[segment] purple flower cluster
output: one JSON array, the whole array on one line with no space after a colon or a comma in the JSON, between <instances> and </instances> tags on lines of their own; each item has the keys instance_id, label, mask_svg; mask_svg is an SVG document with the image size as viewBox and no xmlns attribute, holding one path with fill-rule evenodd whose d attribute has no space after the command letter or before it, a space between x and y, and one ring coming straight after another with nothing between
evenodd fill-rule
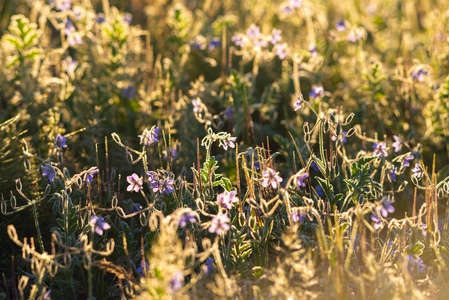
<instances>
[{"instance_id":1,"label":"purple flower cluster","mask_svg":"<svg viewBox=\"0 0 449 300\"><path fill-rule=\"evenodd\" d=\"M392 213L396 210L395 209L391 204L393 203L393 199L388 199L387 197L383 197L380 202L377 209L380 214L385 218L388 216L388 213Z\"/></svg>"},{"instance_id":2,"label":"purple flower cluster","mask_svg":"<svg viewBox=\"0 0 449 300\"><path fill-rule=\"evenodd\" d=\"M412 72L412 75L414 80L418 80L419 82L423 82L425 80L425 76L429 75L427 71L422 69L418 69L418 70Z\"/></svg>"},{"instance_id":3,"label":"purple flower cluster","mask_svg":"<svg viewBox=\"0 0 449 300\"><path fill-rule=\"evenodd\" d=\"M427 266L424 264L422 259L420 258L415 259L412 255L408 255L408 263L407 268L409 271L410 272L415 272L415 270L418 274L420 273L424 273Z\"/></svg>"},{"instance_id":4,"label":"purple flower cluster","mask_svg":"<svg viewBox=\"0 0 449 300\"><path fill-rule=\"evenodd\" d=\"M302 224L306 215L302 212L298 210L294 211L290 214L290 217L293 223L301 222L300 223Z\"/></svg>"},{"instance_id":5,"label":"purple flower cluster","mask_svg":"<svg viewBox=\"0 0 449 300\"><path fill-rule=\"evenodd\" d=\"M371 216L372 221L376 222L375 223L373 227L375 231L378 231L382 229L383 227L382 221L375 215L371 215L370 218Z\"/></svg>"},{"instance_id":6,"label":"purple flower cluster","mask_svg":"<svg viewBox=\"0 0 449 300\"><path fill-rule=\"evenodd\" d=\"M415 169L414 167L411 171L415 174L412 175L419 179L423 176L425 172L423 168L419 163L415 163Z\"/></svg>"},{"instance_id":7,"label":"purple flower cluster","mask_svg":"<svg viewBox=\"0 0 449 300\"><path fill-rule=\"evenodd\" d=\"M173 188L174 181L167 176L162 176L162 175L158 173L153 171L150 171L146 173L148 175L148 179L150 183L150 188L152 188L153 192L156 193L161 194L166 193L164 194L168 195L173 192L174 192L174 186Z\"/></svg>"},{"instance_id":8,"label":"purple flower cluster","mask_svg":"<svg viewBox=\"0 0 449 300\"><path fill-rule=\"evenodd\" d=\"M309 96L313 98L320 98L324 96L324 88L321 86L315 86L315 84L312 88L312 92L309 93Z\"/></svg>"},{"instance_id":9,"label":"purple flower cluster","mask_svg":"<svg viewBox=\"0 0 449 300\"><path fill-rule=\"evenodd\" d=\"M182 214L179 219L178 222L178 226L182 228L184 228L187 224L188 222L192 223L196 223L196 217L195 215L188 212Z\"/></svg>"}]
</instances>

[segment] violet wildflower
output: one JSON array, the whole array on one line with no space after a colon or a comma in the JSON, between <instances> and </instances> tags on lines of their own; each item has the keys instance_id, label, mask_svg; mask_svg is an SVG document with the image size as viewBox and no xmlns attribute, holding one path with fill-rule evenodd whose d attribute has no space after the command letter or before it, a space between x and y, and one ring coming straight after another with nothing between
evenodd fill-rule
<instances>
[{"instance_id":1,"label":"violet wildflower","mask_svg":"<svg viewBox=\"0 0 449 300\"><path fill-rule=\"evenodd\" d=\"M171 289L173 292L177 292L179 290L183 287L184 276L182 271L177 271L179 272L174 273L170 282Z\"/></svg>"},{"instance_id":2,"label":"violet wildflower","mask_svg":"<svg viewBox=\"0 0 449 300\"><path fill-rule=\"evenodd\" d=\"M143 135L139 135L140 139L141 139L140 143L146 145L144 146L148 146L152 143L154 143L158 142L158 136L157 136L160 129L156 126L154 126L149 130L145 129L142 134Z\"/></svg>"},{"instance_id":3,"label":"violet wildflower","mask_svg":"<svg viewBox=\"0 0 449 300\"><path fill-rule=\"evenodd\" d=\"M384 157L388 156L388 153L386 151L386 144L384 143L374 143L373 146L374 150L373 155Z\"/></svg>"},{"instance_id":4,"label":"violet wildflower","mask_svg":"<svg viewBox=\"0 0 449 300\"><path fill-rule=\"evenodd\" d=\"M56 10L58 10L62 12L66 11L71 9L71 0L51 0L50 2L49 0L49 5L55 5Z\"/></svg>"},{"instance_id":5,"label":"violet wildflower","mask_svg":"<svg viewBox=\"0 0 449 300\"><path fill-rule=\"evenodd\" d=\"M236 195L236 191L232 191L230 192L226 191L217 195L217 201L220 205L222 207L227 209L231 209L232 207L232 203L236 203L239 201L237 197L235 197Z\"/></svg>"},{"instance_id":6,"label":"violet wildflower","mask_svg":"<svg viewBox=\"0 0 449 300\"><path fill-rule=\"evenodd\" d=\"M309 96L313 98L319 98L323 97L324 93L324 88L321 86L313 86L312 88L312 92L309 93Z\"/></svg>"},{"instance_id":7,"label":"violet wildflower","mask_svg":"<svg viewBox=\"0 0 449 300\"><path fill-rule=\"evenodd\" d=\"M372 221L376 222L375 223L373 227L375 231L381 230L383 226L383 225L380 219L375 215L371 215L370 218L371 216Z\"/></svg>"},{"instance_id":8,"label":"violet wildflower","mask_svg":"<svg viewBox=\"0 0 449 300\"><path fill-rule=\"evenodd\" d=\"M211 221L211 225L208 229L210 233L216 233L217 235L221 235L221 234L226 232L230 229L230 225L228 224L230 220L227 214L220 214L218 215L213 217Z\"/></svg>"},{"instance_id":9,"label":"violet wildflower","mask_svg":"<svg viewBox=\"0 0 449 300\"><path fill-rule=\"evenodd\" d=\"M311 168L316 172L320 171L319 170L319 169L315 161L312 161L312 163L310 165Z\"/></svg>"},{"instance_id":10,"label":"violet wildflower","mask_svg":"<svg viewBox=\"0 0 449 300\"><path fill-rule=\"evenodd\" d=\"M355 43L357 41L362 39L363 37L360 29L357 28L352 30L351 31L347 37L347 40L353 43Z\"/></svg>"},{"instance_id":11,"label":"violet wildflower","mask_svg":"<svg viewBox=\"0 0 449 300\"><path fill-rule=\"evenodd\" d=\"M93 179L93 175L97 174L99 171L100 170L96 167L92 167L86 172L85 177L85 181L87 186L89 186L91 183Z\"/></svg>"},{"instance_id":12,"label":"violet wildflower","mask_svg":"<svg viewBox=\"0 0 449 300\"><path fill-rule=\"evenodd\" d=\"M161 183L160 183L158 174L156 172L150 171L145 173L149 176L148 178L149 184L150 182L150 187L152 188L155 193L160 191L160 187Z\"/></svg>"},{"instance_id":13,"label":"violet wildflower","mask_svg":"<svg viewBox=\"0 0 449 300\"><path fill-rule=\"evenodd\" d=\"M55 138L54 144L57 149L60 150L64 147L68 147L67 146L66 142L67 138L59 134L57 134Z\"/></svg>"},{"instance_id":14,"label":"violet wildflower","mask_svg":"<svg viewBox=\"0 0 449 300\"><path fill-rule=\"evenodd\" d=\"M252 39L257 38L261 36L260 28L254 24L251 24L247 31L247 37Z\"/></svg>"},{"instance_id":15,"label":"violet wildflower","mask_svg":"<svg viewBox=\"0 0 449 300\"><path fill-rule=\"evenodd\" d=\"M336 136L332 135L331 139L333 140L331 141L338 141L336 140L340 138L338 137L341 137L341 141L344 143L348 142L347 141L347 136L346 138L347 132L348 131L342 131L340 136Z\"/></svg>"},{"instance_id":16,"label":"violet wildflower","mask_svg":"<svg viewBox=\"0 0 449 300\"><path fill-rule=\"evenodd\" d=\"M130 25L132 23L132 19L133 17L131 13L124 13L123 18L124 21Z\"/></svg>"},{"instance_id":17,"label":"violet wildflower","mask_svg":"<svg viewBox=\"0 0 449 300\"><path fill-rule=\"evenodd\" d=\"M106 230L110 229L112 227L107 223L106 223L102 217L98 216L92 216L90 222L93 232L94 232L101 236L102 234L103 236L103 231Z\"/></svg>"},{"instance_id":18,"label":"violet wildflower","mask_svg":"<svg viewBox=\"0 0 449 300\"><path fill-rule=\"evenodd\" d=\"M234 107L229 107L224 111L226 112L224 112L226 116L228 119L232 119L233 115L233 113L235 109Z\"/></svg>"},{"instance_id":19,"label":"violet wildflower","mask_svg":"<svg viewBox=\"0 0 449 300\"><path fill-rule=\"evenodd\" d=\"M51 290L47 290L49 291L46 291L42 297L42 300L50 300L51 298Z\"/></svg>"},{"instance_id":20,"label":"violet wildflower","mask_svg":"<svg viewBox=\"0 0 449 300\"><path fill-rule=\"evenodd\" d=\"M424 170L422 166L418 163L415 163L415 169L414 167L411 171L415 174L412 175L419 179L424 175Z\"/></svg>"},{"instance_id":21,"label":"violet wildflower","mask_svg":"<svg viewBox=\"0 0 449 300\"><path fill-rule=\"evenodd\" d=\"M294 102L293 107L294 105L294 110L296 111L303 108L304 106L304 101L302 95L298 94L297 95L297 100Z\"/></svg>"},{"instance_id":22,"label":"violet wildflower","mask_svg":"<svg viewBox=\"0 0 449 300\"><path fill-rule=\"evenodd\" d=\"M275 55L279 57L279 59L284 60L288 55L287 47L285 43L283 44L278 44L274 47L275 53Z\"/></svg>"},{"instance_id":23,"label":"violet wildflower","mask_svg":"<svg viewBox=\"0 0 449 300\"><path fill-rule=\"evenodd\" d=\"M412 255L408 255L408 263L407 267L410 273L411 272L424 273L427 266L424 264L422 259L421 258L415 259Z\"/></svg>"},{"instance_id":24,"label":"violet wildflower","mask_svg":"<svg viewBox=\"0 0 449 300\"><path fill-rule=\"evenodd\" d=\"M164 194L168 195L173 192L174 192L174 188L173 187L174 181L170 179L165 179L160 185L159 189L161 193L166 193Z\"/></svg>"},{"instance_id":25,"label":"violet wildflower","mask_svg":"<svg viewBox=\"0 0 449 300\"><path fill-rule=\"evenodd\" d=\"M194 223L196 223L196 217L195 215L188 212L187 212L183 214L182 214L179 219L178 222L178 226L182 228L184 228L187 224L187 222Z\"/></svg>"},{"instance_id":26,"label":"violet wildflower","mask_svg":"<svg viewBox=\"0 0 449 300\"><path fill-rule=\"evenodd\" d=\"M268 42L266 38L262 37L260 37L256 38L253 42L253 45L254 47L263 48L268 46Z\"/></svg>"},{"instance_id":27,"label":"violet wildflower","mask_svg":"<svg viewBox=\"0 0 449 300\"><path fill-rule=\"evenodd\" d=\"M242 37L236 35L232 37L231 40L236 46L242 47L244 46L244 42Z\"/></svg>"},{"instance_id":28,"label":"violet wildflower","mask_svg":"<svg viewBox=\"0 0 449 300\"><path fill-rule=\"evenodd\" d=\"M303 2L303 0L289 0L289 6L293 8L300 8L302 6Z\"/></svg>"},{"instance_id":29,"label":"violet wildflower","mask_svg":"<svg viewBox=\"0 0 449 300\"><path fill-rule=\"evenodd\" d=\"M394 147L394 151L397 152L399 152L402 146L402 140L399 136L395 135L393 137L395 141L392 145Z\"/></svg>"},{"instance_id":30,"label":"violet wildflower","mask_svg":"<svg viewBox=\"0 0 449 300\"><path fill-rule=\"evenodd\" d=\"M140 267L135 270L144 277L145 277L145 272L148 272L149 270L149 263L145 261L145 270L143 267L144 265L141 260L140 263Z\"/></svg>"},{"instance_id":31,"label":"violet wildflower","mask_svg":"<svg viewBox=\"0 0 449 300\"><path fill-rule=\"evenodd\" d=\"M388 216L388 213L393 213L395 210L391 203L393 203L393 200L386 197L384 197L380 202L380 204L377 209L380 214L385 218Z\"/></svg>"},{"instance_id":32,"label":"violet wildflower","mask_svg":"<svg viewBox=\"0 0 449 300\"><path fill-rule=\"evenodd\" d=\"M396 181L396 175L395 173L397 169L396 167L392 167L394 168L390 170L389 173L389 174L391 181Z\"/></svg>"},{"instance_id":33,"label":"violet wildflower","mask_svg":"<svg viewBox=\"0 0 449 300\"><path fill-rule=\"evenodd\" d=\"M286 4L284 4L281 8L281 13L288 14L290 14L294 12L293 8Z\"/></svg>"},{"instance_id":34,"label":"violet wildflower","mask_svg":"<svg viewBox=\"0 0 449 300\"><path fill-rule=\"evenodd\" d=\"M105 22L105 15L102 13L98 13L96 18L96 22L100 24Z\"/></svg>"},{"instance_id":35,"label":"violet wildflower","mask_svg":"<svg viewBox=\"0 0 449 300\"><path fill-rule=\"evenodd\" d=\"M68 74L73 74L77 66L77 63L75 59L73 58L68 57L64 60L65 64L65 72Z\"/></svg>"},{"instance_id":36,"label":"violet wildflower","mask_svg":"<svg viewBox=\"0 0 449 300\"><path fill-rule=\"evenodd\" d=\"M214 262L212 258L210 257L208 257L205 263L205 274L208 275L213 269L213 264Z\"/></svg>"},{"instance_id":37,"label":"violet wildflower","mask_svg":"<svg viewBox=\"0 0 449 300\"><path fill-rule=\"evenodd\" d=\"M73 32L76 32L76 29L71 19L69 18L67 18L67 19L64 31L66 36L70 36Z\"/></svg>"},{"instance_id":38,"label":"violet wildflower","mask_svg":"<svg viewBox=\"0 0 449 300\"><path fill-rule=\"evenodd\" d=\"M411 72L413 73L412 74L414 80L418 80L419 82L423 82L425 78L425 76L429 75L428 74L427 71L423 70L424 69L420 69L416 71Z\"/></svg>"},{"instance_id":39,"label":"violet wildflower","mask_svg":"<svg viewBox=\"0 0 449 300\"><path fill-rule=\"evenodd\" d=\"M133 86L129 85L127 87L122 89L121 92L121 96L124 98L128 99L132 99L134 97L136 90Z\"/></svg>"},{"instance_id":40,"label":"violet wildflower","mask_svg":"<svg viewBox=\"0 0 449 300\"><path fill-rule=\"evenodd\" d=\"M404 167L409 167L410 165L409 161L414 159L414 156L410 154L410 155L405 156L403 161L402 163Z\"/></svg>"},{"instance_id":41,"label":"violet wildflower","mask_svg":"<svg viewBox=\"0 0 449 300\"><path fill-rule=\"evenodd\" d=\"M198 98L194 99L193 98L192 103L194 108L193 109L194 113L196 113L200 112L201 108L201 100Z\"/></svg>"},{"instance_id":42,"label":"violet wildflower","mask_svg":"<svg viewBox=\"0 0 449 300\"><path fill-rule=\"evenodd\" d=\"M210 43L209 48L209 50L213 50L219 46L221 45L221 40L218 38L213 38Z\"/></svg>"},{"instance_id":43,"label":"violet wildflower","mask_svg":"<svg viewBox=\"0 0 449 300\"><path fill-rule=\"evenodd\" d=\"M235 148L235 145L236 137L232 137L228 134L223 140L220 140L219 146L221 146L226 150L229 148L227 147Z\"/></svg>"},{"instance_id":44,"label":"violet wildflower","mask_svg":"<svg viewBox=\"0 0 449 300\"><path fill-rule=\"evenodd\" d=\"M290 214L291 219L293 223L297 223L298 222L303 223L305 215L305 214L298 210L294 211Z\"/></svg>"},{"instance_id":45,"label":"violet wildflower","mask_svg":"<svg viewBox=\"0 0 449 300\"><path fill-rule=\"evenodd\" d=\"M338 32L344 32L347 28L346 24L345 24L344 20L341 20L335 24L335 26Z\"/></svg>"},{"instance_id":46,"label":"violet wildflower","mask_svg":"<svg viewBox=\"0 0 449 300\"><path fill-rule=\"evenodd\" d=\"M55 176L55 172L52 166L48 165L44 166L41 166L42 171L42 175L45 176L49 176L48 179L49 182L52 182Z\"/></svg>"},{"instance_id":47,"label":"violet wildflower","mask_svg":"<svg viewBox=\"0 0 449 300\"><path fill-rule=\"evenodd\" d=\"M140 177L135 173L134 172L131 176L127 176L127 181L129 184L128 188L127 186L127 191L129 192L133 191L135 192L139 192L139 191L142 187L143 181L142 183L142 178Z\"/></svg>"},{"instance_id":48,"label":"violet wildflower","mask_svg":"<svg viewBox=\"0 0 449 300\"><path fill-rule=\"evenodd\" d=\"M305 187L306 185L306 180L309 176L309 174L305 169L301 169L296 175L296 180L295 182L297 187Z\"/></svg>"},{"instance_id":49,"label":"violet wildflower","mask_svg":"<svg viewBox=\"0 0 449 300\"><path fill-rule=\"evenodd\" d=\"M320 197L324 196L324 192L322 187L321 186L320 184L319 186L315 187L315 190L318 196Z\"/></svg>"},{"instance_id":50,"label":"violet wildflower","mask_svg":"<svg viewBox=\"0 0 449 300\"><path fill-rule=\"evenodd\" d=\"M263 187L268 187L270 184L274 190L275 189L279 186L280 181L281 183L283 179L279 176L279 172L277 172L270 168L267 169L267 170L263 172L263 179L264 177L263 184L262 182Z\"/></svg>"},{"instance_id":51,"label":"violet wildflower","mask_svg":"<svg viewBox=\"0 0 449 300\"><path fill-rule=\"evenodd\" d=\"M282 38L280 34L281 32L281 30L275 29L272 30L272 35L270 41L273 45L275 45L282 40Z\"/></svg>"},{"instance_id":52,"label":"violet wildflower","mask_svg":"<svg viewBox=\"0 0 449 300\"><path fill-rule=\"evenodd\" d=\"M170 153L171 160L176 159L178 157L178 153L177 149L173 148L169 148L168 150L164 150L164 159L168 159L168 154Z\"/></svg>"},{"instance_id":53,"label":"violet wildflower","mask_svg":"<svg viewBox=\"0 0 449 300\"><path fill-rule=\"evenodd\" d=\"M318 55L317 50L318 49L317 46L311 46L309 49L309 50L311 57L316 57Z\"/></svg>"}]
</instances>

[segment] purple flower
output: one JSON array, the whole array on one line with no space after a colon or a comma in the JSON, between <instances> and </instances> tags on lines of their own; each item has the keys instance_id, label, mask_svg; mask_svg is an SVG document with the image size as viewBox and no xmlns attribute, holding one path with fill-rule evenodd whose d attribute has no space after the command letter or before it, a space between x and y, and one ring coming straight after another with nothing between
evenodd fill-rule
<instances>
[{"instance_id":1,"label":"purple flower","mask_svg":"<svg viewBox=\"0 0 449 300\"><path fill-rule=\"evenodd\" d=\"M88 187L91 183L93 179L93 175L97 174L99 171L100 170L96 167L92 167L86 172L85 179L86 184Z\"/></svg>"},{"instance_id":2,"label":"purple flower","mask_svg":"<svg viewBox=\"0 0 449 300\"><path fill-rule=\"evenodd\" d=\"M305 169L301 169L296 175L296 186L299 187L305 187L306 185L306 178L310 177L309 176L309 174Z\"/></svg>"},{"instance_id":3,"label":"purple flower","mask_svg":"<svg viewBox=\"0 0 449 300\"><path fill-rule=\"evenodd\" d=\"M423 82L425 78L425 76L429 75L428 74L427 71L423 70L424 69L420 69L416 71L414 71L412 72L413 78L415 81L416 79L420 82Z\"/></svg>"},{"instance_id":4,"label":"purple flower","mask_svg":"<svg viewBox=\"0 0 449 300\"><path fill-rule=\"evenodd\" d=\"M195 112L193 113L197 113L200 112L201 108L201 100L198 98L192 100L192 103L194 107L193 111Z\"/></svg>"},{"instance_id":5,"label":"purple flower","mask_svg":"<svg viewBox=\"0 0 449 300\"><path fill-rule=\"evenodd\" d=\"M319 170L319 169L315 161L313 161L310 165L311 168L316 172L320 171Z\"/></svg>"},{"instance_id":6,"label":"purple flower","mask_svg":"<svg viewBox=\"0 0 449 300\"><path fill-rule=\"evenodd\" d=\"M419 273L424 273L427 266L424 264L422 259L421 258L415 259L412 255L408 255L408 263L407 267L410 273L411 272L417 271Z\"/></svg>"},{"instance_id":7,"label":"purple flower","mask_svg":"<svg viewBox=\"0 0 449 300\"><path fill-rule=\"evenodd\" d=\"M262 182L263 187L268 187L270 184L274 190L275 189L279 186L280 181L281 183L283 179L279 176L279 172L277 172L270 168L267 169L267 170L263 172L263 179L264 177L263 184Z\"/></svg>"},{"instance_id":8,"label":"purple flower","mask_svg":"<svg viewBox=\"0 0 449 300\"><path fill-rule=\"evenodd\" d=\"M55 138L54 144L58 150L60 150L64 147L68 147L67 146L66 142L67 138L59 134L57 134Z\"/></svg>"},{"instance_id":9,"label":"purple flower","mask_svg":"<svg viewBox=\"0 0 449 300\"><path fill-rule=\"evenodd\" d=\"M414 157L413 155L408 155L406 156L405 156L403 161L402 163L404 167L409 167L410 165L409 161L415 158Z\"/></svg>"},{"instance_id":10,"label":"purple flower","mask_svg":"<svg viewBox=\"0 0 449 300\"><path fill-rule=\"evenodd\" d=\"M226 115L228 119L232 119L233 115L233 113L235 109L234 107L228 107L225 111L225 115Z\"/></svg>"},{"instance_id":11,"label":"purple flower","mask_svg":"<svg viewBox=\"0 0 449 300\"><path fill-rule=\"evenodd\" d=\"M232 203L236 203L239 201L237 197L235 197L236 193L236 191L232 191L230 192L226 191L217 195L217 201L220 205L220 206L224 208L231 209L232 207Z\"/></svg>"},{"instance_id":12,"label":"purple flower","mask_svg":"<svg viewBox=\"0 0 449 300\"><path fill-rule=\"evenodd\" d=\"M294 13L292 12L294 11L293 8L288 5L283 5L281 9L281 13L288 14Z\"/></svg>"},{"instance_id":13,"label":"purple flower","mask_svg":"<svg viewBox=\"0 0 449 300\"><path fill-rule=\"evenodd\" d=\"M105 15L102 13L98 13L96 18L96 22L100 24L105 22Z\"/></svg>"},{"instance_id":14,"label":"purple flower","mask_svg":"<svg viewBox=\"0 0 449 300\"><path fill-rule=\"evenodd\" d=\"M384 157L388 156L388 153L386 151L386 144L384 143L374 143L373 146L374 150L373 155Z\"/></svg>"},{"instance_id":15,"label":"purple flower","mask_svg":"<svg viewBox=\"0 0 449 300\"><path fill-rule=\"evenodd\" d=\"M318 196L322 197L323 195L324 197L324 192L322 187L320 186L322 185L320 185L316 187L315 190Z\"/></svg>"},{"instance_id":16,"label":"purple flower","mask_svg":"<svg viewBox=\"0 0 449 300\"><path fill-rule=\"evenodd\" d=\"M55 176L55 172L52 166L48 165L44 166L41 166L42 171L42 175L45 176L49 175L48 180L50 182L52 182Z\"/></svg>"},{"instance_id":17,"label":"purple flower","mask_svg":"<svg viewBox=\"0 0 449 300\"><path fill-rule=\"evenodd\" d=\"M293 8L300 8L302 6L303 2L303 0L289 0L289 6Z\"/></svg>"},{"instance_id":18,"label":"purple flower","mask_svg":"<svg viewBox=\"0 0 449 300\"><path fill-rule=\"evenodd\" d=\"M124 98L128 99L132 99L134 97L136 90L133 86L129 85L127 87L122 89L121 92L121 96Z\"/></svg>"},{"instance_id":19,"label":"purple flower","mask_svg":"<svg viewBox=\"0 0 449 300\"><path fill-rule=\"evenodd\" d=\"M161 185L158 174L156 172L150 171L145 173L149 176L148 179L150 183L150 187L152 188L155 193L160 191L160 185Z\"/></svg>"},{"instance_id":20,"label":"purple flower","mask_svg":"<svg viewBox=\"0 0 449 300\"><path fill-rule=\"evenodd\" d=\"M317 48L318 50L317 46L311 46L309 49L309 50L311 57L316 57L318 53L317 52Z\"/></svg>"},{"instance_id":21,"label":"purple flower","mask_svg":"<svg viewBox=\"0 0 449 300\"><path fill-rule=\"evenodd\" d=\"M69 18L67 18L67 19L64 31L66 36L71 36L73 32L76 32L76 29L71 19Z\"/></svg>"},{"instance_id":22,"label":"purple flower","mask_svg":"<svg viewBox=\"0 0 449 300\"><path fill-rule=\"evenodd\" d=\"M173 192L174 192L174 188L173 187L174 181L170 179L166 179L160 184L159 189L161 193L166 193L164 194L168 195Z\"/></svg>"},{"instance_id":23,"label":"purple flower","mask_svg":"<svg viewBox=\"0 0 449 300\"><path fill-rule=\"evenodd\" d=\"M46 291L42 297L43 300L50 300L51 298L51 290L47 290L49 291Z\"/></svg>"},{"instance_id":24,"label":"purple flower","mask_svg":"<svg viewBox=\"0 0 449 300\"><path fill-rule=\"evenodd\" d=\"M373 227L375 231L381 230L383 226L383 225L380 219L375 215L371 215L370 218L371 216L372 221L376 222L375 223Z\"/></svg>"},{"instance_id":25,"label":"purple flower","mask_svg":"<svg viewBox=\"0 0 449 300\"><path fill-rule=\"evenodd\" d=\"M377 209L380 214L385 218L388 216L388 213L393 213L395 210L391 203L393 203L393 200L386 197L384 197L380 202L380 204Z\"/></svg>"},{"instance_id":26,"label":"purple flower","mask_svg":"<svg viewBox=\"0 0 449 300\"><path fill-rule=\"evenodd\" d=\"M247 31L247 37L252 39L257 38L261 36L260 28L254 24L251 24Z\"/></svg>"},{"instance_id":27,"label":"purple flower","mask_svg":"<svg viewBox=\"0 0 449 300\"><path fill-rule=\"evenodd\" d=\"M128 188L127 186L127 191L130 192L132 191L137 192L142 188L142 184L143 184L141 177L140 177L135 173L134 172L131 176L127 176L127 181L129 184Z\"/></svg>"},{"instance_id":28,"label":"purple flower","mask_svg":"<svg viewBox=\"0 0 449 300\"><path fill-rule=\"evenodd\" d=\"M415 169L414 167L411 171L415 174L412 175L419 179L424 175L424 170L422 166L420 164L416 163L415 164Z\"/></svg>"},{"instance_id":29,"label":"purple flower","mask_svg":"<svg viewBox=\"0 0 449 300\"><path fill-rule=\"evenodd\" d=\"M236 46L242 47L244 46L244 42L242 37L236 35L232 37L231 40Z\"/></svg>"},{"instance_id":30,"label":"purple flower","mask_svg":"<svg viewBox=\"0 0 449 300\"><path fill-rule=\"evenodd\" d=\"M347 136L347 131L342 131L340 136L341 137L341 141L344 143L348 142L347 141L346 134ZM336 140L340 137L336 136L332 135L331 139L333 140L331 141L338 141Z\"/></svg>"},{"instance_id":31,"label":"purple flower","mask_svg":"<svg viewBox=\"0 0 449 300\"><path fill-rule=\"evenodd\" d=\"M123 19L126 23L130 24L132 23L132 19L133 17L131 13L124 13L123 18Z\"/></svg>"},{"instance_id":32,"label":"purple flower","mask_svg":"<svg viewBox=\"0 0 449 300\"><path fill-rule=\"evenodd\" d=\"M394 151L397 152L399 152L402 146L402 141L400 137L396 135L393 136L393 137L395 141L392 145L394 147Z\"/></svg>"},{"instance_id":33,"label":"purple flower","mask_svg":"<svg viewBox=\"0 0 449 300\"><path fill-rule=\"evenodd\" d=\"M71 74L75 71L77 64L75 59L67 57L65 60L65 71L67 74Z\"/></svg>"},{"instance_id":34,"label":"purple flower","mask_svg":"<svg viewBox=\"0 0 449 300\"><path fill-rule=\"evenodd\" d=\"M219 144L222 146L223 146L224 150L227 150L228 148L228 146L232 148L235 148L235 144L234 142L236 141L236 137L227 137L227 138Z\"/></svg>"},{"instance_id":35,"label":"purple flower","mask_svg":"<svg viewBox=\"0 0 449 300\"><path fill-rule=\"evenodd\" d=\"M140 261L140 266L136 271L144 277L145 276L145 272L148 272L149 270L149 263L147 262L145 262L145 270L144 270L142 261Z\"/></svg>"},{"instance_id":36,"label":"purple flower","mask_svg":"<svg viewBox=\"0 0 449 300\"><path fill-rule=\"evenodd\" d=\"M90 221L90 225L91 225L93 231L99 235L103 235L103 231L111 228L109 224L105 222L103 218L98 216L92 216Z\"/></svg>"},{"instance_id":37,"label":"purple flower","mask_svg":"<svg viewBox=\"0 0 449 300\"><path fill-rule=\"evenodd\" d=\"M392 167L394 168L390 170L389 173L390 178L392 181L396 181L396 176L395 172L397 168L396 167Z\"/></svg>"},{"instance_id":38,"label":"purple flower","mask_svg":"<svg viewBox=\"0 0 449 300\"><path fill-rule=\"evenodd\" d=\"M296 111L303 108L304 106L304 101L302 97L303 96L298 93L297 96L297 100L294 102L293 107L294 105L294 110Z\"/></svg>"},{"instance_id":39,"label":"purple flower","mask_svg":"<svg viewBox=\"0 0 449 300\"><path fill-rule=\"evenodd\" d=\"M219 46L221 45L221 40L218 38L213 38L210 43L209 48L209 50L213 50Z\"/></svg>"},{"instance_id":40,"label":"purple flower","mask_svg":"<svg viewBox=\"0 0 449 300\"><path fill-rule=\"evenodd\" d=\"M146 145L144 146L148 146L152 143L154 143L158 142L158 136L157 136L160 129L156 126L154 126L149 130L145 129L142 134L143 135L139 135L140 139L141 139L140 143Z\"/></svg>"},{"instance_id":41,"label":"purple flower","mask_svg":"<svg viewBox=\"0 0 449 300\"><path fill-rule=\"evenodd\" d=\"M262 37L260 37L256 38L253 42L253 46L258 47L266 47L268 46L268 42L266 38Z\"/></svg>"},{"instance_id":42,"label":"purple flower","mask_svg":"<svg viewBox=\"0 0 449 300\"><path fill-rule=\"evenodd\" d=\"M341 20L335 24L335 26L338 32L344 32L347 28L346 24L345 24L344 20Z\"/></svg>"},{"instance_id":43,"label":"purple flower","mask_svg":"<svg viewBox=\"0 0 449 300\"><path fill-rule=\"evenodd\" d=\"M206 275L210 273L213 269L213 264L214 262L212 258L210 257L208 257L205 263L206 267L205 272Z\"/></svg>"},{"instance_id":44,"label":"purple flower","mask_svg":"<svg viewBox=\"0 0 449 300\"><path fill-rule=\"evenodd\" d=\"M50 2L49 0L49 5L55 5L56 10L62 11L63 12L71 9L71 0L51 0Z\"/></svg>"},{"instance_id":45,"label":"purple flower","mask_svg":"<svg viewBox=\"0 0 449 300\"><path fill-rule=\"evenodd\" d=\"M196 216L193 214L188 213L190 212L185 212L187 213L182 214L179 219L178 224L179 227L184 228L187 224L187 222L194 223L196 223Z\"/></svg>"},{"instance_id":46,"label":"purple flower","mask_svg":"<svg viewBox=\"0 0 449 300\"><path fill-rule=\"evenodd\" d=\"M298 210L294 211L290 214L290 216L291 218L293 223L297 223L298 222L303 223L304 218L306 215L300 211Z\"/></svg>"},{"instance_id":47,"label":"purple flower","mask_svg":"<svg viewBox=\"0 0 449 300\"><path fill-rule=\"evenodd\" d=\"M178 153L177 149L173 148L169 148L167 152L167 150L164 150L164 159L167 159L168 158L168 154L169 152L171 156L171 160L176 159L178 157Z\"/></svg>"},{"instance_id":48,"label":"purple flower","mask_svg":"<svg viewBox=\"0 0 449 300\"><path fill-rule=\"evenodd\" d=\"M221 234L226 232L230 229L230 225L228 224L230 220L227 214L220 214L218 215L213 217L211 221L211 225L208 229L210 233L216 233L217 235L221 235Z\"/></svg>"},{"instance_id":49,"label":"purple flower","mask_svg":"<svg viewBox=\"0 0 449 300\"><path fill-rule=\"evenodd\" d=\"M280 40L281 42L282 38L280 34L282 30L274 29L272 31L272 36L270 42L274 45L276 45Z\"/></svg>"},{"instance_id":50,"label":"purple flower","mask_svg":"<svg viewBox=\"0 0 449 300\"><path fill-rule=\"evenodd\" d=\"M183 287L184 276L182 271L177 271L179 272L174 273L170 282L171 289L173 292L177 292L179 290Z\"/></svg>"},{"instance_id":51,"label":"purple flower","mask_svg":"<svg viewBox=\"0 0 449 300\"><path fill-rule=\"evenodd\" d=\"M321 86L313 86L312 88L312 92L309 93L309 96L313 98L316 98L323 97L324 93L324 88Z\"/></svg>"},{"instance_id":52,"label":"purple flower","mask_svg":"<svg viewBox=\"0 0 449 300\"><path fill-rule=\"evenodd\" d=\"M274 47L275 53L275 55L279 57L279 59L284 60L288 55L288 53L287 48L285 43L283 44L278 44Z\"/></svg>"}]
</instances>

